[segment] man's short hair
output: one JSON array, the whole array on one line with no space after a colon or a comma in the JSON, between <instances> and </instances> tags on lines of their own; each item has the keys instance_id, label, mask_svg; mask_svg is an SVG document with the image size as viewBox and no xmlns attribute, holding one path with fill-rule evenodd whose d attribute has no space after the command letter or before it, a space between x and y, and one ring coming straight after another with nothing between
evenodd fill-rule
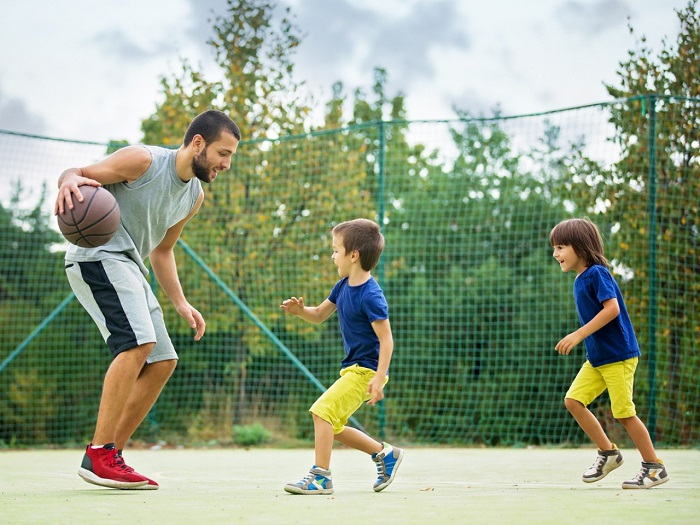
<instances>
[{"instance_id":1,"label":"man's short hair","mask_svg":"<svg viewBox=\"0 0 700 525\"><path fill-rule=\"evenodd\" d=\"M184 137L183 143L186 148L191 143L195 135L201 135L207 145L217 141L221 136L223 132L227 132L233 135L236 139L241 140L241 133L239 128L235 122L226 114L217 110L208 110L196 116L188 127Z\"/></svg>"}]
</instances>

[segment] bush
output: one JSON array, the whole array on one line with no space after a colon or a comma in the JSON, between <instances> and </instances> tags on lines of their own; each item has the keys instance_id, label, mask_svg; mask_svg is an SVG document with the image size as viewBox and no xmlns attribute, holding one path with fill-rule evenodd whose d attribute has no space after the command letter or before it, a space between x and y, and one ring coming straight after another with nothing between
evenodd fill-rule
<instances>
[{"instance_id":1,"label":"bush","mask_svg":"<svg viewBox=\"0 0 700 525\"><path fill-rule=\"evenodd\" d=\"M246 447L263 444L269 441L271 437L271 433L259 423L246 426L234 426L234 435L233 439L235 444Z\"/></svg>"}]
</instances>

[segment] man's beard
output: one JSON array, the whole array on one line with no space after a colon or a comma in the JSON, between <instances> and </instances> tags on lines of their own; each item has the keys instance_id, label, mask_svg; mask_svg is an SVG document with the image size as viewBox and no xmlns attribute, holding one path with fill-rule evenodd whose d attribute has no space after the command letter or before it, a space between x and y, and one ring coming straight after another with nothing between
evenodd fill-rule
<instances>
[{"instance_id":1,"label":"man's beard","mask_svg":"<svg viewBox=\"0 0 700 525\"><path fill-rule=\"evenodd\" d=\"M197 178L203 182L208 183L212 182L211 173L211 168L209 165L205 148L199 155L195 156L192 160L191 167L193 172Z\"/></svg>"}]
</instances>

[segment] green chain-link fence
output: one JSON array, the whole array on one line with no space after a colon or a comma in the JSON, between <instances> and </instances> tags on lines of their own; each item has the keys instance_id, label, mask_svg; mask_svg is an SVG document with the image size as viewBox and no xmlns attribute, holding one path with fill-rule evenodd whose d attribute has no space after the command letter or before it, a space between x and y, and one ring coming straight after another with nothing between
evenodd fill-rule
<instances>
[{"instance_id":1,"label":"green chain-link fence","mask_svg":"<svg viewBox=\"0 0 700 525\"><path fill-rule=\"evenodd\" d=\"M307 409L322 389L336 379L343 351L335 316L319 326L283 314L278 305L286 297L303 295L308 305L323 301L338 277L330 258L330 229L335 223L359 216L381 222L388 246L375 274L386 292L396 344L390 379L382 407L360 409L355 423L374 433L405 442L504 445L589 443L563 405L563 395L585 357L582 344L565 358L554 351L555 342L579 326L572 298L573 275L563 274L552 257L547 234L557 222L571 216L588 216L600 226L643 351L635 386L636 407L660 446L700 444L699 384L700 300L700 174L698 167L700 101L669 97L645 97L521 117L442 121L371 123L271 141L242 142L231 169L207 189L204 208L188 226L176 254L185 294L207 319L207 335L198 343L161 294L171 335L181 358L179 366L136 438L181 443L231 443L235 426L260 423L281 440L312 437L313 429ZM82 444L91 437L109 353L93 323L72 296L63 272L62 245L49 212L55 193L55 180L63 169L99 160L110 145L72 142L0 132L0 175L6 188L0 214L0 444ZM616 441L625 442L624 430L614 422L605 394L592 407ZM52 180L41 206L38 180ZM23 191L11 192L20 179Z\"/></svg>"}]
</instances>

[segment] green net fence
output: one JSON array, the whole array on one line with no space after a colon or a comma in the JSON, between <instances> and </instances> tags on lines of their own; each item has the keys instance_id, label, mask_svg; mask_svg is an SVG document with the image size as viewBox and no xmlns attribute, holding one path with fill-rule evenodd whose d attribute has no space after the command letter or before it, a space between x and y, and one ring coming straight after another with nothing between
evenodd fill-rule
<instances>
[{"instance_id":1,"label":"green net fence","mask_svg":"<svg viewBox=\"0 0 700 525\"><path fill-rule=\"evenodd\" d=\"M579 445L589 441L563 406L563 396L585 357L582 344L565 358L554 351L556 342L579 326L572 295L573 275L561 273L548 242L548 232L560 219L586 215L599 224L643 352L636 377L634 402L659 446L697 446L700 442L699 392L700 347L700 172L698 166L700 100L669 97L642 97L540 114L503 118L408 122L376 122L271 141L242 142L230 172L205 189L207 197L199 214L187 227L176 253L184 292L207 319L207 333L199 343L156 286L181 362L135 439L187 444L229 444L243 426L261 424L279 441L312 439L313 427L307 409L324 387L336 380L343 351L335 316L318 326L284 314L278 306L287 296L303 296L308 305L324 301L338 277L331 260L331 227L356 216L376 219L382 226L387 246L375 274L387 296L396 345L386 397L378 408L365 407L356 413L354 424L373 434L407 443L509 445ZM64 168L100 160L110 149L110 145L64 141L0 132L0 176L6 188L0 213L0 445L83 444L93 433L102 379L111 357L95 326L72 295L63 272L63 244L51 215L56 178ZM615 442L629 442L621 425L615 423L605 394L590 406Z\"/></svg>"}]
</instances>

